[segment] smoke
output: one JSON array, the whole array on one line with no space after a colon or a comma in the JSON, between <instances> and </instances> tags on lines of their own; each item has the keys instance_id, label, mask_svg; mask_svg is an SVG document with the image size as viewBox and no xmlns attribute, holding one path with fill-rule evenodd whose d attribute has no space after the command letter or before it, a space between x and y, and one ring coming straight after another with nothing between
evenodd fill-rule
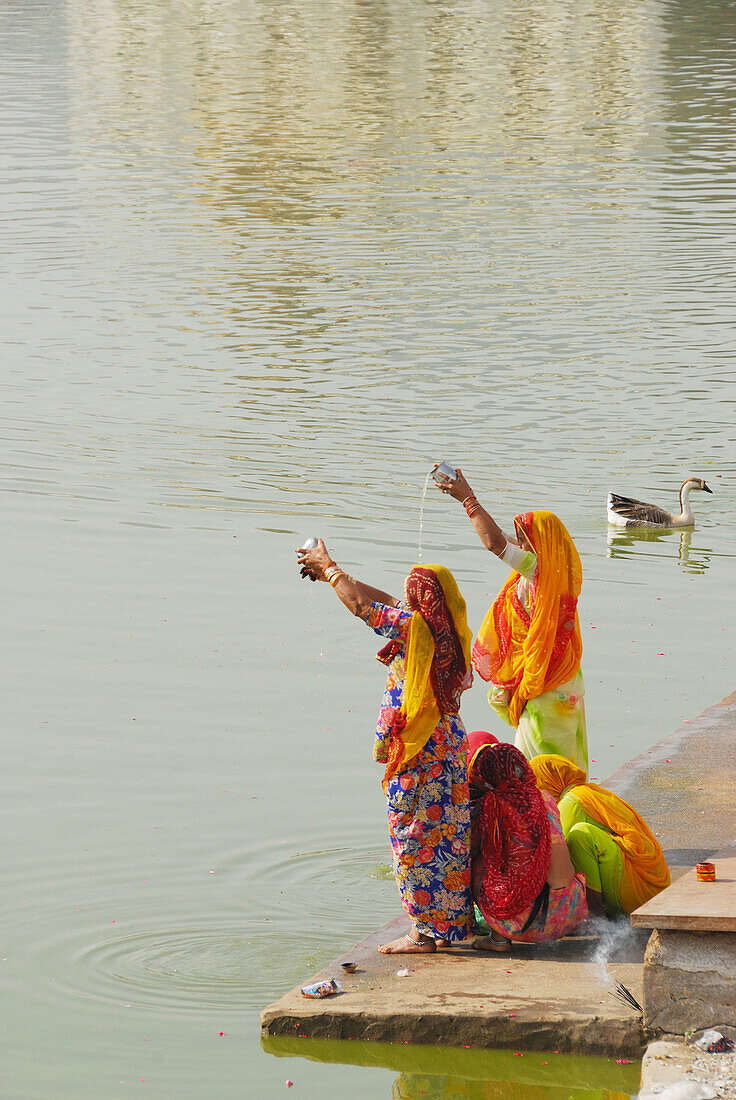
<instances>
[{"instance_id":1,"label":"smoke","mask_svg":"<svg viewBox=\"0 0 736 1100\"><path fill-rule=\"evenodd\" d=\"M598 943L592 957L592 961L597 970L601 983L613 987L615 982L608 968L613 956L632 939L633 933L628 921L609 921L603 918L595 918L589 926L594 934L598 936Z\"/></svg>"}]
</instances>

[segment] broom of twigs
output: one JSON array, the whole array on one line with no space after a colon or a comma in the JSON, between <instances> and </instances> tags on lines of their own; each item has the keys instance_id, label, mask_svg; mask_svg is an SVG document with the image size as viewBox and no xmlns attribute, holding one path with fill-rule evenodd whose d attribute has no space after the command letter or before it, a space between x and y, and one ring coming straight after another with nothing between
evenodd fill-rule
<instances>
[{"instance_id":1,"label":"broom of twigs","mask_svg":"<svg viewBox=\"0 0 736 1100\"><path fill-rule=\"evenodd\" d=\"M614 989L609 993L626 1005L643 1015L643 1010L639 1003L628 988L621 983L617 982Z\"/></svg>"}]
</instances>

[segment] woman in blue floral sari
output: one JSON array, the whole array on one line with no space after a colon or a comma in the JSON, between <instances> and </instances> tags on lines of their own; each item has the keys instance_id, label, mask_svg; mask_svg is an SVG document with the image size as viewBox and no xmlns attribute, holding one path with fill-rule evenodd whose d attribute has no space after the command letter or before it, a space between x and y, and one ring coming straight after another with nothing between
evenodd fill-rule
<instances>
[{"instance_id":1,"label":"woman in blue floral sari","mask_svg":"<svg viewBox=\"0 0 736 1100\"><path fill-rule=\"evenodd\" d=\"M345 606L388 641L377 657L389 669L374 743L374 759L386 765L383 786L387 795L393 869L403 906L411 920L410 933L378 948L383 953L433 952L440 945L463 941L474 928L470 890L470 816L466 764L467 739L458 711L461 694L471 684L470 657L471 634L466 621L465 603L450 572L439 565L415 565L405 582L405 603L346 575L331 559L321 539L315 549L297 551L303 575L329 582Z\"/></svg>"}]
</instances>

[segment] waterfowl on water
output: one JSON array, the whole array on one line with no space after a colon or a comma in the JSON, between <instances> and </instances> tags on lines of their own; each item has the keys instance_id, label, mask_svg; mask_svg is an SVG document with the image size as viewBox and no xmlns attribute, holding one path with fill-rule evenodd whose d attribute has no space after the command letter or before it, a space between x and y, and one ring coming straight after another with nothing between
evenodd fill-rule
<instances>
[{"instance_id":1,"label":"waterfowl on water","mask_svg":"<svg viewBox=\"0 0 736 1100\"><path fill-rule=\"evenodd\" d=\"M680 489L680 514L672 514L657 506L612 493L608 494L607 509L609 523L621 527L672 528L693 527L695 522L689 499L690 491L695 490L713 493L702 478L691 477L684 481Z\"/></svg>"}]
</instances>

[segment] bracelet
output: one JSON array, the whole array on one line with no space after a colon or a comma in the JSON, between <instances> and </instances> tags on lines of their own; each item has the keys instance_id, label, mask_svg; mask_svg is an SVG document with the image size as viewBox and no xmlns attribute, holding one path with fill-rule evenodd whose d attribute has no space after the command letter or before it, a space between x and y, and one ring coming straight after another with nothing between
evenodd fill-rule
<instances>
[{"instance_id":1,"label":"bracelet","mask_svg":"<svg viewBox=\"0 0 736 1100\"><path fill-rule=\"evenodd\" d=\"M476 500L475 494L471 492L470 494L463 499L462 504L464 508L468 507L470 502L472 502Z\"/></svg>"},{"instance_id":2,"label":"bracelet","mask_svg":"<svg viewBox=\"0 0 736 1100\"><path fill-rule=\"evenodd\" d=\"M482 506L476 501L471 503L466 510L468 517L472 519L481 509Z\"/></svg>"},{"instance_id":3,"label":"bracelet","mask_svg":"<svg viewBox=\"0 0 736 1100\"><path fill-rule=\"evenodd\" d=\"M323 576L325 580L330 581L332 576L337 572L340 572L339 568L334 562L330 561L323 571Z\"/></svg>"},{"instance_id":4,"label":"bracelet","mask_svg":"<svg viewBox=\"0 0 736 1100\"><path fill-rule=\"evenodd\" d=\"M329 578L329 582L333 590L336 586L336 584L341 578L346 576L343 570L337 569L336 571L332 572Z\"/></svg>"}]
</instances>

